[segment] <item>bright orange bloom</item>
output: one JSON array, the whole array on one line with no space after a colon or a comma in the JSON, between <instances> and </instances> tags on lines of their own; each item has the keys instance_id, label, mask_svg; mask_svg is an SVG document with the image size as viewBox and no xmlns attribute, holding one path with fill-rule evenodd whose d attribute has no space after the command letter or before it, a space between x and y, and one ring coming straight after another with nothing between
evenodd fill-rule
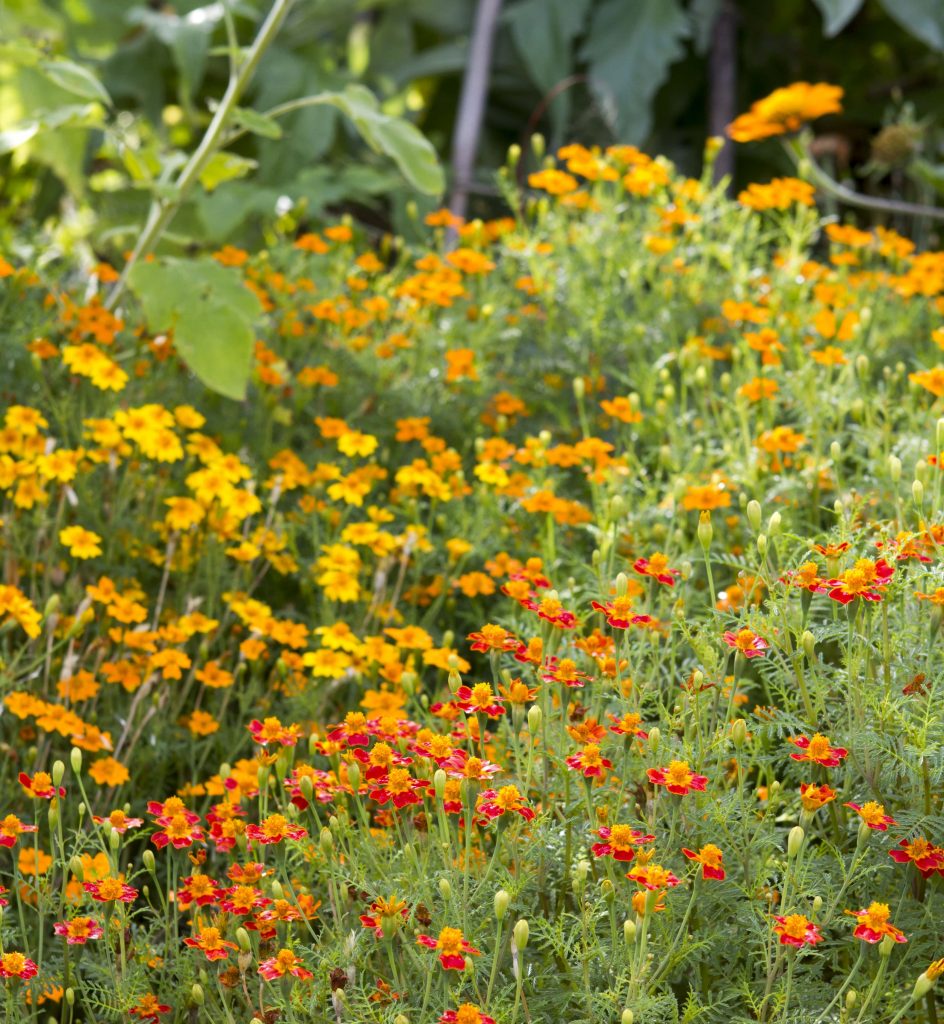
<instances>
[{"instance_id":1,"label":"bright orange bloom","mask_svg":"<svg viewBox=\"0 0 944 1024\"><path fill-rule=\"evenodd\" d=\"M738 117L728 128L728 137L737 142L748 142L797 131L806 122L828 114L841 112L842 87L819 83L798 82L789 86L777 89L768 96L754 103L748 112Z\"/></svg>"}]
</instances>

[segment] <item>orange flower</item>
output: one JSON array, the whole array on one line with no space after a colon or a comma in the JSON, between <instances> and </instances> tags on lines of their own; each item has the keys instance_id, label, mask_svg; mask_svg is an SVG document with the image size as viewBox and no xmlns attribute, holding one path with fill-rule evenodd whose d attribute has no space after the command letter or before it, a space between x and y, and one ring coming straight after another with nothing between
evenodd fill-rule
<instances>
[{"instance_id":1,"label":"orange flower","mask_svg":"<svg viewBox=\"0 0 944 1024\"><path fill-rule=\"evenodd\" d=\"M798 82L776 90L768 96L754 103L748 112L738 117L728 128L728 137L737 142L748 142L797 131L806 122L831 113L841 112L842 88L824 83L811 84L806 82Z\"/></svg>"}]
</instances>

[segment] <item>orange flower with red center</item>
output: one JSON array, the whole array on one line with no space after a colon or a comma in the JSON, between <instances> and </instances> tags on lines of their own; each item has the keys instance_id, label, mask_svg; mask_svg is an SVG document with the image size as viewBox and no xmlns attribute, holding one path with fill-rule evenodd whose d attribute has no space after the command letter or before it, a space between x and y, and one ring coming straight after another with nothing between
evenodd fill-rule
<instances>
[{"instance_id":1,"label":"orange flower with red center","mask_svg":"<svg viewBox=\"0 0 944 1024\"><path fill-rule=\"evenodd\" d=\"M261 962L257 971L266 981L273 981L283 977L287 974L291 975L301 980L309 980L314 977L313 972L304 968L303 963L290 949L282 948L275 956Z\"/></svg>"},{"instance_id":2,"label":"orange flower with red center","mask_svg":"<svg viewBox=\"0 0 944 1024\"><path fill-rule=\"evenodd\" d=\"M804 123L828 114L841 112L842 88L824 83L797 82L785 87L779 88L764 98L755 102L746 113L739 116L727 128L728 135L734 142L748 142L798 131Z\"/></svg>"},{"instance_id":3,"label":"orange flower with red center","mask_svg":"<svg viewBox=\"0 0 944 1024\"><path fill-rule=\"evenodd\" d=\"M235 951L239 947L234 943L223 939L220 929L211 926L202 928L196 938L188 937L183 940L186 945L204 952L208 960L215 961L227 958L231 949Z\"/></svg>"},{"instance_id":4,"label":"orange flower with red center","mask_svg":"<svg viewBox=\"0 0 944 1024\"><path fill-rule=\"evenodd\" d=\"M84 945L87 941L101 938L103 934L102 928L94 919L87 917L76 917L68 921L59 922L53 925L55 934L65 937L68 945Z\"/></svg>"},{"instance_id":5,"label":"orange flower with red center","mask_svg":"<svg viewBox=\"0 0 944 1024\"><path fill-rule=\"evenodd\" d=\"M844 748L831 746L829 738L822 734L816 733L812 738L808 738L804 735L788 740L802 751L789 755L792 759L803 762L813 762L825 767L836 767L848 755L848 750Z\"/></svg>"},{"instance_id":6,"label":"orange flower with red center","mask_svg":"<svg viewBox=\"0 0 944 1024\"><path fill-rule=\"evenodd\" d=\"M566 763L571 769L579 771L587 778L602 777L606 770L612 767L612 761L602 757L598 744L591 743L586 745L577 753L566 758Z\"/></svg>"},{"instance_id":7,"label":"orange flower with red center","mask_svg":"<svg viewBox=\"0 0 944 1024\"><path fill-rule=\"evenodd\" d=\"M804 809L809 812L813 812L835 799L838 793L825 784L821 785L802 783L800 787L801 802Z\"/></svg>"},{"instance_id":8,"label":"orange flower with red center","mask_svg":"<svg viewBox=\"0 0 944 1024\"><path fill-rule=\"evenodd\" d=\"M647 576L666 586L674 586L675 578L681 575L680 570L669 568L669 558L662 552L656 552L648 558L639 558L633 565L634 570L641 575Z\"/></svg>"},{"instance_id":9,"label":"orange flower with red center","mask_svg":"<svg viewBox=\"0 0 944 1024\"><path fill-rule=\"evenodd\" d=\"M845 914L856 918L858 923L853 932L854 937L866 942L873 944L877 943L887 936L895 943L905 943L907 940L903 932L889 923L890 911L888 904L872 902L867 909L856 911L845 910Z\"/></svg>"},{"instance_id":10,"label":"orange flower with red center","mask_svg":"<svg viewBox=\"0 0 944 1024\"><path fill-rule=\"evenodd\" d=\"M708 780L706 777L692 773L687 762L674 760L666 768L650 769L646 772L650 782L655 785L665 786L669 792L678 795L686 795L690 790L704 791Z\"/></svg>"},{"instance_id":11,"label":"orange flower with red center","mask_svg":"<svg viewBox=\"0 0 944 1024\"><path fill-rule=\"evenodd\" d=\"M702 879L725 880L726 874L723 865L723 852L715 844L706 844L696 853L688 849L682 848L681 852L685 857L702 865Z\"/></svg>"},{"instance_id":12,"label":"orange flower with red center","mask_svg":"<svg viewBox=\"0 0 944 1024\"><path fill-rule=\"evenodd\" d=\"M897 825L896 820L886 814L884 806L874 801L869 801L861 806L851 802L846 803L843 805L854 810L869 829L877 831L886 831L890 825Z\"/></svg>"},{"instance_id":13,"label":"orange flower with red center","mask_svg":"<svg viewBox=\"0 0 944 1024\"><path fill-rule=\"evenodd\" d=\"M786 945L801 948L805 945L814 945L824 940L818 927L801 914L793 914L785 916L773 916L777 923L774 929L775 934L779 936L781 945Z\"/></svg>"},{"instance_id":14,"label":"orange flower with red center","mask_svg":"<svg viewBox=\"0 0 944 1024\"><path fill-rule=\"evenodd\" d=\"M723 634L723 639L725 643L747 659L764 655L769 646L768 642L748 628L742 628L736 633L728 631Z\"/></svg>"},{"instance_id":15,"label":"orange flower with red center","mask_svg":"<svg viewBox=\"0 0 944 1024\"><path fill-rule=\"evenodd\" d=\"M422 934L417 937L417 944L440 951L439 960L445 970L465 970L465 955L480 955L480 951L472 946L465 938L461 929L450 927L444 927L437 938Z\"/></svg>"},{"instance_id":16,"label":"orange flower with red center","mask_svg":"<svg viewBox=\"0 0 944 1024\"><path fill-rule=\"evenodd\" d=\"M596 857L612 856L616 861L631 861L635 855L635 847L653 841L655 836L651 834L647 834L626 824L617 824L610 827L601 827L596 834L603 841L592 845L591 849Z\"/></svg>"}]
</instances>

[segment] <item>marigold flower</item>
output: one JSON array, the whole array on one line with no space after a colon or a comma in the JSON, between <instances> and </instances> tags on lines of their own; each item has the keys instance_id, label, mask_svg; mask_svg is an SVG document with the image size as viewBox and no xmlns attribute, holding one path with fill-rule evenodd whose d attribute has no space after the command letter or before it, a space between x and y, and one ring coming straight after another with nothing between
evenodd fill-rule
<instances>
[{"instance_id":1,"label":"marigold flower","mask_svg":"<svg viewBox=\"0 0 944 1024\"><path fill-rule=\"evenodd\" d=\"M704 791L708 780L707 777L698 775L691 772L688 763L683 761L674 760L665 768L648 769L647 774L650 782L655 785L665 786L669 792L678 795L685 795L692 790Z\"/></svg>"},{"instance_id":2,"label":"marigold flower","mask_svg":"<svg viewBox=\"0 0 944 1024\"><path fill-rule=\"evenodd\" d=\"M796 82L789 86L780 88L753 104L747 113L741 115L728 126L727 133L734 142L748 142L797 131L807 121L841 111L842 88L824 83Z\"/></svg>"},{"instance_id":3,"label":"marigold flower","mask_svg":"<svg viewBox=\"0 0 944 1024\"><path fill-rule=\"evenodd\" d=\"M463 685L458 687L456 694L458 706L470 714L478 713L483 714L490 718L498 718L504 714L505 710L502 706L502 698L495 695L489 683L479 683L472 687Z\"/></svg>"},{"instance_id":4,"label":"marigold flower","mask_svg":"<svg viewBox=\"0 0 944 1024\"><path fill-rule=\"evenodd\" d=\"M938 872L944 877L944 849L933 845L926 839L922 837L918 837L912 840L902 839L898 844L900 849L889 850L889 854L897 863L914 863L916 869L921 873L924 878L929 878L933 873Z\"/></svg>"},{"instance_id":5,"label":"marigold flower","mask_svg":"<svg viewBox=\"0 0 944 1024\"><path fill-rule=\"evenodd\" d=\"M696 853L688 849L682 848L681 852L685 857L702 865L702 879L725 880L726 874L722 863L723 857L722 851L715 844L706 844Z\"/></svg>"},{"instance_id":6,"label":"marigold flower","mask_svg":"<svg viewBox=\"0 0 944 1024\"><path fill-rule=\"evenodd\" d=\"M618 718L612 714L607 715L614 724L610 728L611 732L621 735L634 737L642 739L648 739L648 733L644 731L639 727L642 721L641 716L634 712L627 712Z\"/></svg>"},{"instance_id":7,"label":"marigold flower","mask_svg":"<svg viewBox=\"0 0 944 1024\"><path fill-rule=\"evenodd\" d=\"M186 909L195 903L199 907L216 903L224 893L212 878L205 874L196 874L182 878L182 884L176 895L176 901L181 908Z\"/></svg>"},{"instance_id":8,"label":"marigold flower","mask_svg":"<svg viewBox=\"0 0 944 1024\"><path fill-rule=\"evenodd\" d=\"M279 719L274 717L268 717L262 722L254 720L247 726L255 742L264 745L271 743L277 743L283 746L292 746L296 745L301 731L298 725L283 726Z\"/></svg>"},{"instance_id":9,"label":"marigold flower","mask_svg":"<svg viewBox=\"0 0 944 1024\"><path fill-rule=\"evenodd\" d=\"M800 749L801 753L794 753L789 756L793 759L802 762L813 762L825 767L836 767L848 755L848 750L844 748L831 746L829 737L816 733L811 739L803 735L788 740Z\"/></svg>"},{"instance_id":10,"label":"marigold flower","mask_svg":"<svg viewBox=\"0 0 944 1024\"><path fill-rule=\"evenodd\" d=\"M824 806L836 798L837 792L825 784L820 785L803 783L800 786L801 803L805 811L812 812Z\"/></svg>"},{"instance_id":11,"label":"marigold flower","mask_svg":"<svg viewBox=\"0 0 944 1024\"><path fill-rule=\"evenodd\" d=\"M635 855L634 847L654 841L655 836L625 824L617 824L609 827L601 827L596 833L602 841L592 845L591 850L596 857L612 856L616 861L631 861Z\"/></svg>"},{"instance_id":12,"label":"marigold flower","mask_svg":"<svg viewBox=\"0 0 944 1024\"><path fill-rule=\"evenodd\" d=\"M31 778L26 772L19 772L18 780L25 791L32 797L44 799L51 799L57 796L65 797L65 789L61 786L57 788L53 784L51 776L45 771L36 772Z\"/></svg>"},{"instance_id":13,"label":"marigold flower","mask_svg":"<svg viewBox=\"0 0 944 1024\"><path fill-rule=\"evenodd\" d=\"M80 526L74 525L62 529L59 534L59 539L62 544L69 549L70 554L75 558L85 560L102 555L101 542L101 537L92 531L87 530Z\"/></svg>"},{"instance_id":14,"label":"marigold flower","mask_svg":"<svg viewBox=\"0 0 944 1024\"><path fill-rule=\"evenodd\" d=\"M444 927L436 939L428 935L422 934L417 937L417 943L431 949L440 950L439 960L443 968L462 971L465 967L465 955L480 955L480 951L472 946L465 938L461 929L450 927Z\"/></svg>"},{"instance_id":15,"label":"marigold flower","mask_svg":"<svg viewBox=\"0 0 944 1024\"><path fill-rule=\"evenodd\" d=\"M446 1011L439 1017L439 1024L496 1024L495 1019L481 1011L477 1005L469 1003L460 1004L459 1009Z\"/></svg>"},{"instance_id":16,"label":"marigold flower","mask_svg":"<svg viewBox=\"0 0 944 1024\"><path fill-rule=\"evenodd\" d=\"M517 813L526 821L531 821L535 816L535 811L527 806L523 797L515 785L508 785L497 790L485 790L479 794L476 807L477 812L485 814L487 819L494 820L506 813Z\"/></svg>"},{"instance_id":17,"label":"marigold flower","mask_svg":"<svg viewBox=\"0 0 944 1024\"><path fill-rule=\"evenodd\" d=\"M861 806L851 802L843 804L856 812L869 829L880 831L886 831L890 825L897 825L896 820L886 814L883 805L873 801L869 801Z\"/></svg>"},{"instance_id":18,"label":"marigold flower","mask_svg":"<svg viewBox=\"0 0 944 1024\"><path fill-rule=\"evenodd\" d=\"M376 777L372 780L373 786L369 794L371 799L382 805L389 801L399 809L409 805L422 803L422 794L430 790L429 782L412 777L408 769L394 766L388 773Z\"/></svg>"},{"instance_id":19,"label":"marigold flower","mask_svg":"<svg viewBox=\"0 0 944 1024\"><path fill-rule=\"evenodd\" d=\"M845 914L856 918L858 923L853 933L854 937L873 944L878 943L886 936L896 943L905 943L907 940L903 932L889 923L890 911L888 904L872 902L867 909L856 911L844 910Z\"/></svg>"},{"instance_id":20,"label":"marigold flower","mask_svg":"<svg viewBox=\"0 0 944 1024\"><path fill-rule=\"evenodd\" d=\"M806 915L796 914L784 916L773 916L777 923L773 930L780 938L780 944L801 948L805 945L814 945L824 940L818 927L807 919Z\"/></svg>"},{"instance_id":21,"label":"marigold flower","mask_svg":"<svg viewBox=\"0 0 944 1024\"><path fill-rule=\"evenodd\" d=\"M615 597L612 601L603 603L592 601L590 606L595 610L601 612L605 615L607 623L615 629L627 629L631 625L647 621L649 616L632 614L632 606L633 598L627 595Z\"/></svg>"},{"instance_id":22,"label":"marigold flower","mask_svg":"<svg viewBox=\"0 0 944 1024\"><path fill-rule=\"evenodd\" d=\"M468 634L467 639L471 641L471 650L485 652L492 650L509 651L517 649L518 641L514 635L499 625L493 624L486 624L478 631Z\"/></svg>"},{"instance_id":23,"label":"marigold flower","mask_svg":"<svg viewBox=\"0 0 944 1024\"><path fill-rule=\"evenodd\" d=\"M723 639L726 644L748 659L764 655L769 646L768 642L748 628L741 628L736 634L730 631L723 633Z\"/></svg>"},{"instance_id":24,"label":"marigold flower","mask_svg":"<svg viewBox=\"0 0 944 1024\"><path fill-rule=\"evenodd\" d=\"M266 845L280 843L284 839L298 840L307 836L308 832L304 827L291 824L283 815L277 813L268 816L259 825L251 824L246 826L246 835L248 839Z\"/></svg>"},{"instance_id":25,"label":"marigold flower","mask_svg":"<svg viewBox=\"0 0 944 1024\"><path fill-rule=\"evenodd\" d=\"M302 962L290 949L282 948L275 956L261 962L258 968L258 972L266 981L273 981L289 974L301 980L309 980L314 977L313 972L303 967Z\"/></svg>"},{"instance_id":26,"label":"marigold flower","mask_svg":"<svg viewBox=\"0 0 944 1024\"><path fill-rule=\"evenodd\" d=\"M633 569L638 573L649 577L664 585L674 586L675 578L681 575L680 570L669 568L668 563L668 557L659 551L647 558L638 558L633 565Z\"/></svg>"},{"instance_id":27,"label":"marigold flower","mask_svg":"<svg viewBox=\"0 0 944 1024\"><path fill-rule=\"evenodd\" d=\"M238 949L237 944L222 939L221 930L215 927L203 927L196 938L187 937L183 940L186 945L203 951L210 962L227 958L229 949Z\"/></svg>"},{"instance_id":28,"label":"marigold flower","mask_svg":"<svg viewBox=\"0 0 944 1024\"><path fill-rule=\"evenodd\" d=\"M37 964L20 952L9 952L0 956L0 978L18 978L26 980L35 976L38 972Z\"/></svg>"},{"instance_id":29,"label":"marigold flower","mask_svg":"<svg viewBox=\"0 0 944 1024\"><path fill-rule=\"evenodd\" d=\"M191 820L192 815L177 814L167 817L159 817L156 822L163 827L152 835L151 840L158 849L162 849L169 844L176 849L181 849L191 845L195 842L204 842L204 833L202 828L194 824Z\"/></svg>"},{"instance_id":30,"label":"marigold flower","mask_svg":"<svg viewBox=\"0 0 944 1024\"><path fill-rule=\"evenodd\" d=\"M87 917L76 917L69 920L53 924L55 934L65 937L68 945L81 945L90 940L101 938L103 934L103 929L94 919Z\"/></svg>"},{"instance_id":31,"label":"marigold flower","mask_svg":"<svg viewBox=\"0 0 944 1024\"><path fill-rule=\"evenodd\" d=\"M131 1016L138 1018L140 1024L159 1024L159 1015L169 1013L171 1009L170 1005L161 1004L153 994L149 993L140 998L137 1004L128 1011Z\"/></svg>"},{"instance_id":32,"label":"marigold flower","mask_svg":"<svg viewBox=\"0 0 944 1024\"><path fill-rule=\"evenodd\" d=\"M366 928L372 929L377 940L383 938L385 933L391 934L398 929L403 920L407 917L409 912L407 904L394 895L388 899L384 898L375 899L370 905L368 914L360 915L359 921Z\"/></svg>"},{"instance_id":33,"label":"marigold flower","mask_svg":"<svg viewBox=\"0 0 944 1024\"><path fill-rule=\"evenodd\" d=\"M457 749L449 758L443 762L441 766L450 778L488 781L494 775L502 771L500 766L474 756L468 756L464 750Z\"/></svg>"},{"instance_id":34,"label":"marigold flower","mask_svg":"<svg viewBox=\"0 0 944 1024\"><path fill-rule=\"evenodd\" d=\"M681 882L672 872L657 864L641 864L626 874L626 878L636 882L650 892L677 886Z\"/></svg>"},{"instance_id":35,"label":"marigold flower","mask_svg":"<svg viewBox=\"0 0 944 1024\"><path fill-rule=\"evenodd\" d=\"M872 602L880 601L883 597L879 589L886 585L894 573L894 568L882 559L875 561L868 559L858 559L852 568L841 574L839 578L826 581L824 587L830 598L845 605L858 598Z\"/></svg>"},{"instance_id":36,"label":"marigold flower","mask_svg":"<svg viewBox=\"0 0 944 1024\"><path fill-rule=\"evenodd\" d=\"M15 814L7 814L0 822L0 846L13 847L21 834L34 832L38 831L38 826L25 824Z\"/></svg>"},{"instance_id":37,"label":"marigold flower","mask_svg":"<svg viewBox=\"0 0 944 1024\"><path fill-rule=\"evenodd\" d=\"M94 882L85 882L82 888L98 902L121 902L130 903L134 901L138 894L138 890L119 879L109 876Z\"/></svg>"},{"instance_id":38,"label":"marigold flower","mask_svg":"<svg viewBox=\"0 0 944 1024\"><path fill-rule=\"evenodd\" d=\"M606 770L612 767L612 761L601 756L598 744L588 743L579 752L566 758L566 763L571 769L579 771L587 778L602 777Z\"/></svg>"}]
</instances>

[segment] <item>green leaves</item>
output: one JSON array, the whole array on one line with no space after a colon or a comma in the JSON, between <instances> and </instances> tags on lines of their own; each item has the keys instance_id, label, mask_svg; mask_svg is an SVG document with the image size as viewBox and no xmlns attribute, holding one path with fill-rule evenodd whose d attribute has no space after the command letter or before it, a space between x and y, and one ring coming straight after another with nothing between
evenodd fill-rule
<instances>
[{"instance_id":1,"label":"green leaves","mask_svg":"<svg viewBox=\"0 0 944 1024\"><path fill-rule=\"evenodd\" d=\"M858 12L863 5L864 0L813 0L823 16L823 33L827 38L831 38L840 32Z\"/></svg>"},{"instance_id":2,"label":"green leaves","mask_svg":"<svg viewBox=\"0 0 944 1024\"><path fill-rule=\"evenodd\" d=\"M683 41L689 37L691 30L689 20L677 0L602 0L595 8L581 55L588 63L590 84L600 103L603 114L620 142L642 142L650 130L652 121L651 103L657 91L667 78L670 66L684 55Z\"/></svg>"},{"instance_id":3,"label":"green leaves","mask_svg":"<svg viewBox=\"0 0 944 1024\"><path fill-rule=\"evenodd\" d=\"M252 362L255 321L261 310L256 296L245 287L238 272L208 260L165 259L137 265L131 272L129 284L142 303L149 328L155 331L173 331L175 347L188 366L206 386L227 397L238 400L245 398Z\"/></svg>"},{"instance_id":4,"label":"green leaves","mask_svg":"<svg viewBox=\"0 0 944 1024\"><path fill-rule=\"evenodd\" d=\"M111 106L111 99L106 89L89 69L64 58L39 61L37 66L43 74L61 88L86 100L101 102L107 106Z\"/></svg>"},{"instance_id":5,"label":"green leaves","mask_svg":"<svg viewBox=\"0 0 944 1024\"><path fill-rule=\"evenodd\" d=\"M423 193L431 195L440 195L445 187L444 176L434 148L416 127L406 120L383 113L375 96L366 87L353 84L341 92L324 92L303 101L312 105L328 105L340 110L352 121L364 140L374 151L391 157L410 184Z\"/></svg>"}]
</instances>

